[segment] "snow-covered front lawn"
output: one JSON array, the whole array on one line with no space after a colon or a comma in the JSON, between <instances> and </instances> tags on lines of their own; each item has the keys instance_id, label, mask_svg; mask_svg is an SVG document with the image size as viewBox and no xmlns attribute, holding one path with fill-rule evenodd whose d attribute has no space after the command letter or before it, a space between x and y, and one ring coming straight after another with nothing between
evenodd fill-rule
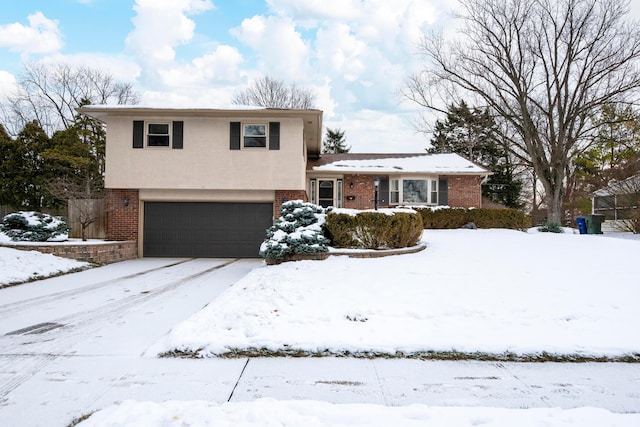
<instances>
[{"instance_id":1,"label":"snow-covered front lawn","mask_svg":"<svg viewBox=\"0 0 640 427\"><path fill-rule=\"evenodd\" d=\"M520 356L563 358L591 358L604 356L612 359L639 358L640 338L636 326L640 321L640 283L637 264L640 241L614 238L600 235L558 234L492 229L488 230L425 230L422 241L428 248L417 254L371 259L332 257L324 261L301 261L256 269L191 318L175 326L165 338L149 350L148 355L174 351L206 357L238 352L260 354L419 355L478 354L516 359Z\"/></svg>"}]
</instances>

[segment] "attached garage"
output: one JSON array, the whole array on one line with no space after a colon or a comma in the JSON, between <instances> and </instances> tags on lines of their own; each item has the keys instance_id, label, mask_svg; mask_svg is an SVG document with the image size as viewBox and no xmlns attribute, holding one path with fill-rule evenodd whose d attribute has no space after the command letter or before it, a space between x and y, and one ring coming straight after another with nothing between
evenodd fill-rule
<instances>
[{"instance_id":1,"label":"attached garage","mask_svg":"<svg viewBox=\"0 0 640 427\"><path fill-rule=\"evenodd\" d=\"M254 258L259 256L259 248L266 235L266 229L272 225L273 203L180 202L144 202L143 253L145 257L203 257L226 258Z\"/></svg>"}]
</instances>

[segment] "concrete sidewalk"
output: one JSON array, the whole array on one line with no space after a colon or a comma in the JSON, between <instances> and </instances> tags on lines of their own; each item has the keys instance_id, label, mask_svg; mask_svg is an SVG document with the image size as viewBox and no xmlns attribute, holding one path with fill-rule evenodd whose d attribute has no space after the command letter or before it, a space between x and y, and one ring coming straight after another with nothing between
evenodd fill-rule
<instances>
[{"instance_id":1,"label":"concrete sidewalk","mask_svg":"<svg viewBox=\"0 0 640 427\"><path fill-rule=\"evenodd\" d=\"M4 426L65 426L75 419L92 412L129 399L141 401L200 400L222 403L229 401L250 401L260 398L321 400L336 403L369 403L392 406L399 406L419 403L434 406L497 407L514 408L557 407L563 408L598 407L617 412L640 412L640 364L602 363L569 364L555 363L516 363L431 361L330 358L217 359L166 359L106 355L92 356L57 357L12 393L7 401L0 403L0 424Z\"/></svg>"}]
</instances>

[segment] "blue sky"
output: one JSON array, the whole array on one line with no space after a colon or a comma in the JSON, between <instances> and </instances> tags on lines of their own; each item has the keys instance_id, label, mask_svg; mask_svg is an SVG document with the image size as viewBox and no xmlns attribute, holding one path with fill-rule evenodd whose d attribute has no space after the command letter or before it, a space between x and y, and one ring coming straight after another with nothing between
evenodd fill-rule
<instances>
[{"instance_id":1,"label":"blue sky","mask_svg":"<svg viewBox=\"0 0 640 427\"><path fill-rule=\"evenodd\" d=\"M397 94L405 78L421 66L414 45L422 31L451 26L447 0L27 0L2 2L0 9L0 97L14 89L25 62L82 64L107 71L119 80L132 82L142 96L142 105L180 107L229 107L233 93L247 87L254 79L268 75L316 92L317 108L324 110L324 127L343 129L353 152L422 152L428 145L428 137L415 132L412 123L417 111L415 106L401 100ZM640 10L640 2L634 1L631 9Z\"/></svg>"}]
</instances>

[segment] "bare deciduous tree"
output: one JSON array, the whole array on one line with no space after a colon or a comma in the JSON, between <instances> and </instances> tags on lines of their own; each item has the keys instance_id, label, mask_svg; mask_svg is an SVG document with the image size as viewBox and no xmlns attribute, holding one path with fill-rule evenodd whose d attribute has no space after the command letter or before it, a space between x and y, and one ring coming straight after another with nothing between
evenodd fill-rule
<instances>
[{"instance_id":1,"label":"bare deciduous tree","mask_svg":"<svg viewBox=\"0 0 640 427\"><path fill-rule=\"evenodd\" d=\"M66 64L47 65L40 63L25 64L25 70L18 82L19 88L17 93L7 97L3 111L5 125L11 128L10 133L14 133L23 127L25 123L37 120L48 134L52 135L54 131L68 128L73 125L76 107L80 106L82 102L94 104L138 104L139 96L131 84L116 81L113 76L103 71L84 66L77 67Z\"/></svg>"},{"instance_id":2,"label":"bare deciduous tree","mask_svg":"<svg viewBox=\"0 0 640 427\"><path fill-rule=\"evenodd\" d=\"M550 222L561 223L565 180L576 155L584 149L595 129L591 119L603 104L615 102L632 103L640 87L640 71L637 64L640 54L640 26L627 20L628 2L619 0L460 0L463 12L460 16L464 26L454 39L448 40L437 34L423 36L419 47L428 64L423 71L410 77L402 91L405 97L431 110L442 111L443 107L466 97L475 97L475 105L484 105L507 124L516 137L509 140L509 149L522 160L530 164L545 190Z\"/></svg>"},{"instance_id":3,"label":"bare deciduous tree","mask_svg":"<svg viewBox=\"0 0 640 427\"><path fill-rule=\"evenodd\" d=\"M90 183L89 181L81 182L67 178L59 178L49 182L47 190L57 199L66 201L68 203L69 223L79 223L81 230L81 240L87 241L86 231L89 226L103 217L106 213L105 207L106 203L104 191L101 185Z\"/></svg>"},{"instance_id":4,"label":"bare deciduous tree","mask_svg":"<svg viewBox=\"0 0 640 427\"><path fill-rule=\"evenodd\" d=\"M238 92L233 96L232 103L238 105L250 105L271 108L306 109L310 109L314 108L315 100L315 94L311 91L297 87L294 83L287 85L284 81L278 80L268 76L255 80L251 86L244 90Z\"/></svg>"}]
</instances>

